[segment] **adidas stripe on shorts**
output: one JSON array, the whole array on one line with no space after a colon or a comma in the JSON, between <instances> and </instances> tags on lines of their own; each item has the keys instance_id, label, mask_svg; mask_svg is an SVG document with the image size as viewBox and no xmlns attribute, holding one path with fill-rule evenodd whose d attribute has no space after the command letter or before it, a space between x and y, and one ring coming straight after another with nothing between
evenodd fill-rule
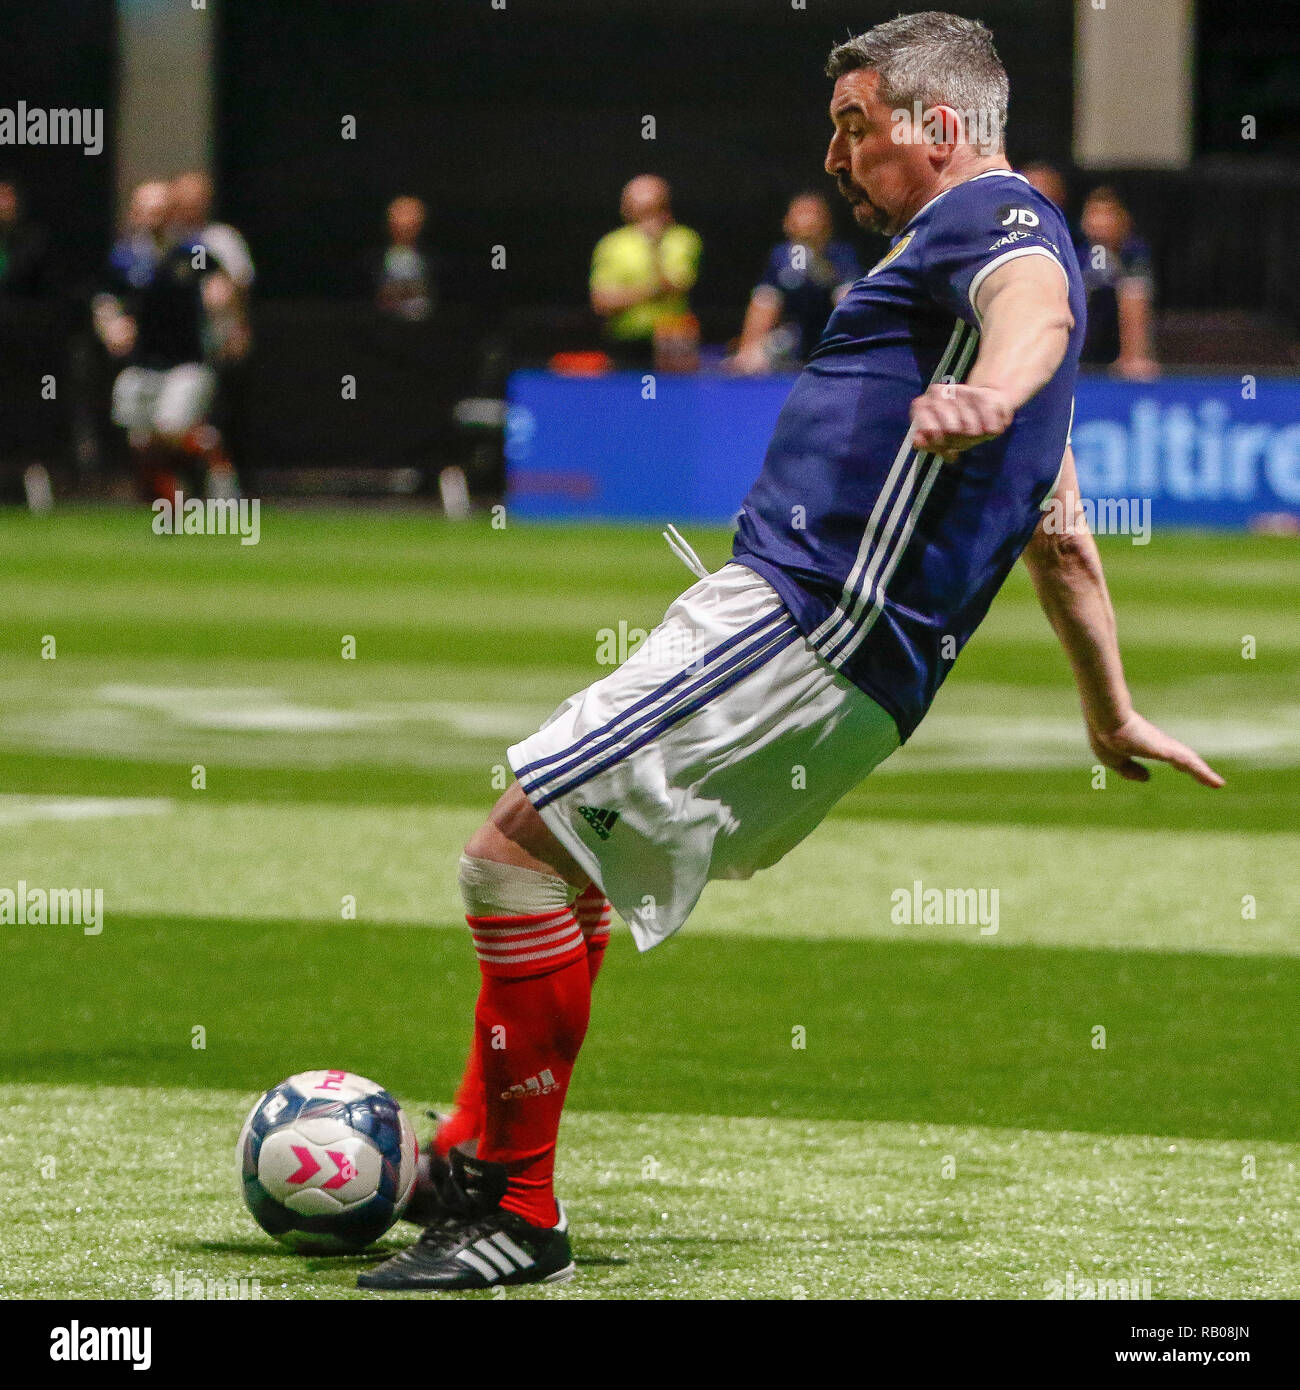
<instances>
[{"instance_id":1,"label":"adidas stripe on shorts","mask_svg":"<svg viewBox=\"0 0 1300 1390\"><path fill-rule=\"evenodd\" d=\"M745 566L732 562L684 592L633 655L614 672L563 702L537 733L508 749L509 761L526 795L554 834L606 893L644 951L682 926L709 880L746 877L777 862L821 821L834 803L899 746L898 728L885 710L816 655L769 584Z\"/></svg>"}]
</instances>

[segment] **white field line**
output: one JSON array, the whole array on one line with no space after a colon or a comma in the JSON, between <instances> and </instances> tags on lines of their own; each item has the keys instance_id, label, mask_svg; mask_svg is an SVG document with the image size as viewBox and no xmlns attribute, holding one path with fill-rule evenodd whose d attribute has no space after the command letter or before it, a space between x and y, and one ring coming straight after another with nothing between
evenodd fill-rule
<instances>
[{"instance_id":1,"label":"white field line","mask_svg":"<svg viewBox=\"0 0 1300 1390\"><path fill-rule=\"evenodd\" d=\"M168 814L175 809L175 803L169 798L128 798L17 795L3 794L0 798L0 825L15 825L39 821L76 821L128 816Z\"/></svg>"},{"instance_id":2,"label":"white field line","mask_svg":"<svg viewBox=\"0 0 1300 1390\"><path fill-rule=\"evenodd\" d=\"M189 728L241 732L335 732L398 723L442 723L464 737L513 737L536 716L536 710L515 705L453 701L368 701L349 708L307 705L287 699L274 689L250 687L210 688L115 684L102 686L93 694L102 703L163 713L176 723Z\"/></svg>"},{"instance_id":3,"label":"white field line","mask_svg":"<svg viewBox=\"0 0 1300 1390\"><path fill-rule=\"evenodd\" d=\"M0 744L110 753L123 758L157 751L160 741L202 732L232 739L224 755L240 761L240 748L252 753L261 743L242 741L245 735L301 736L299 750L305 764L316 765L319 751L335 747L319 737L361 735L373 753L379 741L393 740L392 753L399 764L409 757L411 733L424 728L422 747L441 764L470 741L497 743L518 738L540 726L550 705L488 700L367 700L352 705L300 703L275 689L258 687L194 687L109 684L71 696L63 707L17 710L0 722ZM941 709L927 718L907 746L881 766L878 776L901 772L973 769L1088 769L1093 761L1080 721L1072 714L1019 717L990 710L987 689L976 686L970 691L977 709ZM1233 758L1258 767L1300 766L1300 706L1271 703L1244 716L1196 714L1193 718L1165 717L1164 726L1209 758ZM465 747L463 762L478 762L481 750Z\"/></svg>"}]
</instances>

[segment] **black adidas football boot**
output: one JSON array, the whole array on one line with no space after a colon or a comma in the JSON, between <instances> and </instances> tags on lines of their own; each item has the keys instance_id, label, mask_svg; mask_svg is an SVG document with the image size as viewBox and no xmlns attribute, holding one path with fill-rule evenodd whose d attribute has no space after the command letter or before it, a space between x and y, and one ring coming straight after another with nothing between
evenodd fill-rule
<instances>
[{"instance_id":1,"label":"black adidas football boot","mask_svg":"<svg viewBox=\"0 0 1300 1390\"><path fill-rule=\"evenodd\" d=\"M436 1151L434 1143L438 1127L444 1117L437 1112L429 1111L427 1116L436 1123L427 1143L420 1148L412 1192L401 1218L421 1227L426 1227L441 1220L456 1209L456 1197L448 1188L452 1180L449 1159ZM477 1147L476 1139L458 1146L467 1156L473 1156Z\"/></svg>"},{"instance_id":2,"label":"black adidas football boot","mask_svg":"<svg viewBox=\"0 0 1300 1390\"><path fill-rule=\"evenodd\" d=\"M447 1213L424 1230L414 1244L358 1277L358 1288L382 1290L451 1291L545 1282L562 1282L572 1277L575 1271L563 1207L557 1227L542 1229L499 1207L508 1182L505 1165L474 1159L455 1149L450 1156L450 1179L445 1190Z\"/></svg>"}]
</instances>

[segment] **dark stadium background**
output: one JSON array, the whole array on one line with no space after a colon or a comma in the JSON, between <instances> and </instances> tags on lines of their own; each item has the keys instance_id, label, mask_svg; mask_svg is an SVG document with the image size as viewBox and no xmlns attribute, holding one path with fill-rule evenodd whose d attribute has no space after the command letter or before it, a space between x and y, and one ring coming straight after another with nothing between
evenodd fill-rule
<instances>
[{"instance_id":1,"label":"dark stadium background","mask_svg":"<svg viewBox=\"0 0 1300 1390\"><path fill-rule=\"evenodd\" d=\"M382 463L465 453L448 411L465 394L497 391L509 366L595 343L598 325L585 306L589 249L617 220L618 189L633 172L655 170L672 180L679 217L705 237L704 269L694 300L707 342L732 338L790 193L823 182L826 41L897 12L894 0L813 0L803 12L780 0L511 0L506 24L481 0L281 0L216 4L216 211L246 233L258 266L255 348L240 445L264 490L279 466ZM1300 335L1300 280L1291 269L1300 214L1300 27L1268 0L1204 0L1196 6L1195 159L1186 171L1105 170L1129 200L1158 265L1163 360L1192 366L1287 365L1286 344ZM0 402L11 432L67 462L67 407L32 415L27 378L77 323L114 231L115 8L104 0L45 0L38 6L0 4L0 89L35 104L104 106L110 130L104 154L3 148L0 169L18 176L34 216L53 230L65 300L3 330L6 357L27 356L30 372L10 371ZM1073 6L1065 0L988 0L951 6L991 24L1012 81L1010 157L1047 157L1069 169L1073 107ZM381 237L385 202L409 190L429 203L428 241L439 257L439 317L411 359L384 353L365 303L364 258ZM340 409L332 384L364 354L392 379L358 409ZM1244 159L1240 113L1256 114L1261 134ZM356 115L364 139L340 139L342 114ZM489 269L489 247L507 247L508 272ZM640 139L640 116L656 116L657 140ZM1103 175L1075 179L1074 199Z\"/></svg>"}]
</instances>

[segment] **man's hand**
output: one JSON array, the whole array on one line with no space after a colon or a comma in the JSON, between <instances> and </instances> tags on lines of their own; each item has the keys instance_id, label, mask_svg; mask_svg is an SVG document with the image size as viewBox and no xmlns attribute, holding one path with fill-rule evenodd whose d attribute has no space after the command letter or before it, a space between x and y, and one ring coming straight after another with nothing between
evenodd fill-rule
<instances>
[{"instance_id":1,"label":"man's hand","mask_svg":"<svg viewBox=\"0 0 1300 1390\"><path fill-rule=\"evenodd\" d=\"M1023 555L1040 602L1069 659L1081 699L1089 743L1099 762L1130 781L1147 782L1151 771L1137 759L1164 761L1212 789L1225 782L1195 751L1171 737L1134 711L1119 652L1115 620L1096 545L1082 507L1072 450L1066 446L1054 495L1056 505L1051 526L1046 512Z\"/></svg>"},{"instance_id":2,"label":"man's hand","mask_svg":"<svg viewBox=\"0 0 1300 1390\"><path fill-rule=\"evenodd\" d=\"M738 349L735 354L724 360L723 367L726 372L739 376L760 375L767 374L770 368L768 359L761 346L757 347Z\"/></svg>"},{"instance_id":3,"label":"man's hand","mask_svg":"<svg viewBox=\"0 0 1300 1390\"><path fill-rule=\"evenodd\" d=\"M105 323L103 334L103 340L109 353L117 358L129 355L134 349L137 333L135 321L123 313Z\"/></svg>"},{"instance_id":4,"label":"man's hand","mask_svg":"<svg viewBox=\"0 0 1300 1390\"><path fill-rule=\"evenodd\" d=\"M1126 780L1145 782L1151 778L1150 769L1135 760L1141 758L1165 762L1186 773L1205 786L1215 788L1223 786L1224 780L1195 751L1168 735L1136 712L1132 712L1118 727L1108 731L1090 725L1088 729L1089 743L1102 765L1117 771Z\"/></svg>"},{"instance_id":5,"label":"man's hand","mask_svg":"<svg viewBox=\"0 0 1300 1390\"><path fill-rule=\"evenodd\" d=\"M993 388L941 382L931 386L911 403L912 439L918 450L935 453L950 462L961 452L997 436L1007 429L1014 415L1014 407L1004 392Z\"/></svg>"},{"instance_id":6,"label":"man's hand","mask_svg":"<svg viewBox=\"0 0 1300 1390\"><path fill-rule=\"evenodd\" d=\"M1128 357L1121 355L1114 364L1114 371L1124 379L1138 381L1152 381L1160 378L1161 370L1159 363L1149 357L1144 356Z\"/></svg>"}]
</instances>

